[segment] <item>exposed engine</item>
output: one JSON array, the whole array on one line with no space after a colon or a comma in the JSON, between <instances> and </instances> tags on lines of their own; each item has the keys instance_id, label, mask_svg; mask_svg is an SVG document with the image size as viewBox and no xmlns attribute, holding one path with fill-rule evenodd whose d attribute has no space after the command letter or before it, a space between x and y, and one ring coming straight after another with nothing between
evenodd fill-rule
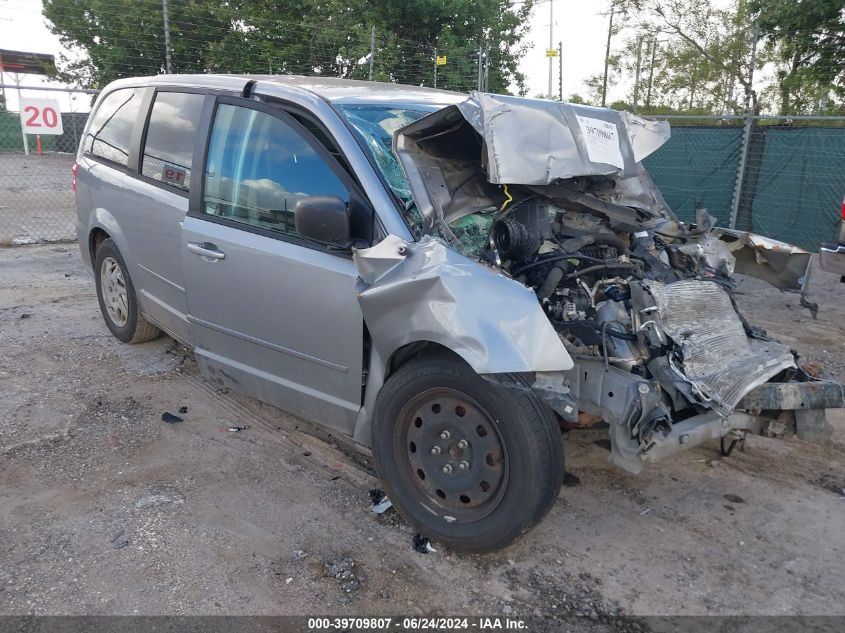
<instances>
[{"instance_id":1,"label":"exposed engine","mask_svg":"<svg viewBox=\"0 0 845 633\"><path fill-rule=\"evenodd\" d=\"M393 146L414 197L405 210L416 210L422 235L416 253L400 264L384 249L376 249L366 265L362 302L369 324L390 333L411 323L428 336L461 341L464 356L478 373L494 381L498 371L534 374L533 391L570 426L601 420L608 424L614 463L635 473L645 463L710 440L740 437L748 430L760 431L766 409L776 417L779 410L843 406L845 392L839 384L817 381L801 370L792 351L745 322L733 301L734 272L754 275L781 289L804 290L811 253L754 234L714 227L714 217L698 209L694 223L679 222L640 161L669 139L669 125L610 110L477 93L458 105L446 107L398 130ZM464 259L447 253L445 245L502 273L473 282ZM402 321L387 299L393 292L408 314ZM523 285L512 293L499 283L503 275ZM387 265L397 267L389 276L376 274ZM458 298L472 296L477 309ZM499 291L507 300L485 294Z\"/></svg>"},{"instance_id":2,"label":"exposed engine","mask_svg":"<svg viewBox=\"0 0 845 633\"><path fill-rule=\"evenodd\" d=\"M791 350L750 327L738 313L732 298L734 257L727 245L711 233L711 217L700 209L696 226L662 218L633 232L613 231L605 218L569 208L558 202L529 193L495 216L483 254L485 259L535 291L538 301L579 368L569 382L582 410L596 419L628 421L624 428L611 430L616 462L631 470L680 421L707 412L729 417L745 393L795 364Z\"/></svg>"}]
</instances>

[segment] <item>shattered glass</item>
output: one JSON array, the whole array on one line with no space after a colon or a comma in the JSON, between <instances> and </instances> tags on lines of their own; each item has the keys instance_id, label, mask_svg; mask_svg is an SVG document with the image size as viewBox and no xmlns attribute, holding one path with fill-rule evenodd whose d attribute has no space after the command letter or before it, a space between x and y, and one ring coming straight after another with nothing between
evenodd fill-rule
<instances>
[{"instance_id":1,"label":"shattered glass","mask_svg":"<svg viewBox=\"0 0 845 633\"><path fill-rule=\"evenodd\" d=\"M471 257L480 257L486 245L494 219L494 213L479 213L461 217L450 224L449 227L462 245L464 254Z\"/></svg>"},{"instance_id":2,"label":"shattered glass","mask_svg":"<svg viewBox=\"0 0 845 633\"><path fill-rule=\"evenodd\" d=\"M404 213L406 222L415 234L419 233L422 226L423 219L415 204L405 175L392 149L393 138L395 131L421 118L437 108L426 110L417 105L415 109L382 105L344 105L340 107L341 113L359 134L390 188L404 204Z\"/></svg>"}]
</instances>

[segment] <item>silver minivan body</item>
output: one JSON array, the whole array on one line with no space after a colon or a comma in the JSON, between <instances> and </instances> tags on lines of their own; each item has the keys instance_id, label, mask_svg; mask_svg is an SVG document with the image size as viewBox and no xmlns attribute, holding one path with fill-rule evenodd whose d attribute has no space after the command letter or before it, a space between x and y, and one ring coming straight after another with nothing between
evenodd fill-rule
<instances>
[{"instance_id":1,"label":"silver minivan body","mask_svg":"<svg viewBox=\"0 0 845 633\"><path fill-rule=\"evenodd\" d=\"M778 287L801 286L809 254L714 229L704 212L697 227L675 221L638 161L668 137L668 128L599 110L555 108L532 101L481 96L468 104L466 95L414 87L318 78L196 75L142 78L113 82L100 94L77 157L78 235L83 258L90 267L98 239L112 238L127 264L144 317L194 350L201 373L216 385L230 387L331 428L369 447L374 405L389 372L408 351L430 343L448 349L492 383L516 374L564 421L578 426L585 416L610 422L614 461L628 470L707 440L760 427L759 409L776 409L811 383L806 376L761 393L762 384L783 371L799 371L792 352L777 343L753 339L722 288L744 251ZM562 173L524 182L521 217L546 217L548 203L537 212L537 200L562 199L581 214L572 221L595 242L596 268L642 273L634 255L662 272L646 279L617 274L589 285L569 257L553 255L562 245L552 233L531 248L561 262L558 279L569 280L573 293L531 285L532 263L517 265L494 248L493 227L477 241L483 258L458 243L452 221L472 221L467 207L515 232L526 227L506 215L513 199L506 180L497 182L490 165L517 170L527 167L510 154L506 163L496 162L497 133L513 149L523 125L495 132L492 121L509 110L517 121L531 121L538 112L557 121L557 133L576 128L575 117L629 127L639 135L617 167L588 173L605 179L578 180L577 170L588 150L583 137L573 133L573 149L557 163ZM350 249L337 249L262 229L260 217L284 217L300 192L273 190L261 205L254 201L269 184L266 177L250 179L237 217L220 215L207 191L233 186L221 169L250 163L256 150L236 137L259 125L285 125L309 155L320 156L366 221L367 237ZM412 106L430 114L398 131L393 144L415 196L402 200L340 108L373 105ZM148 176L138 152L151 128L151 106L166 93L193 93L197 117L181 124L197 129L187 166L166 161ZM100 107L111 94L138 99L128 150L115 162L90 155ZM563 335L575 326L589 328L605 352L597 357ZM723 345L725 354L745 349L730 370L743 377L741 391L727 388L733 376L710 350ZM812 409L843 405L839 391L815 388ZM595 308L609 315L601 323L584 317L578 301L607 295ZM273 153L297 166L305 159L300 151L278 145ZM405 220L415 201L426 216L418 233ZM678 260L695 269L682 284L672 284ZM688 411L675 425L667 392ZM662 351L676 344L690 362ZM742 405L754 393L769 406ZM673 240L672 261L657 247ZM218 121L225 121L232 136L217 135ZM628 183L614 189L621 168ZM541 152L532 156L534 166L545 164ZM597 260L613 251L613 265ZM617 236L630 233L630 245Z\"/></svg>"}]
</instances>

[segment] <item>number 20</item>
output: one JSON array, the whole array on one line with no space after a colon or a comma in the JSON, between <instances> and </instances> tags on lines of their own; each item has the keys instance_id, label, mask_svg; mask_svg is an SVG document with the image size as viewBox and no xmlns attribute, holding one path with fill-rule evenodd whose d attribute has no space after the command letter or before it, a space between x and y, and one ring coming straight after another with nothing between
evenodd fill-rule
<instances>
[{"instance_id":1,"label":"number 20","mask_svg":"<svg viewBox=\"0 0 845 633\"><path fill-rule=\"evenodd\" d=\"M49 106L40 111L37 107L29 105L24 108L24 112L30 114L29 118L26 121L26 126L31 127L41 127L42 123L38 122L39 114L45 126L49 128L55 128L58 123L58 115L54 108Z\"/></svg>"}]
</instances>

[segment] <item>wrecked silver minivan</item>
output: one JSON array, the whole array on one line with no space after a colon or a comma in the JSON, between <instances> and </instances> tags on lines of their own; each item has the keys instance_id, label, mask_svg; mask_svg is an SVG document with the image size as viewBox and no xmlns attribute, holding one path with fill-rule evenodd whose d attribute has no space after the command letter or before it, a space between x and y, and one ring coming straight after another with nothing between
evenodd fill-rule
<instances>
[{"instance_id":1,"label":"wrecked silver minivan","mask_svg":"<svg viewBox=\"0 0 845 633\"><path fill-rule=\"evenodd\" d=\"M811 253L760 236L716 228L712 217L700 209L695 225L678 221L640 162L669 139L669 124L644 120L628 113L579 105L478 94L469 99L427 116L397 131L393 148L407 177L423 236L413 244L390 238L355 255L361 278L358 297L374 342L384 355L420 333L457 353L478 373L505 390L530 392L556 413L565 428L608 423L612 463L636 474L644 465L709 440L720 440L726 453L749 432L761 433L784 411L845 407L841 385L815 379L800 367L795 353L745 321L734 303L735 272L758 276L779 288L800 291L803 299ZM522 375L523 385L502 375Z\"/></svg>"},{"instance_id":2,"label":"wrecked silver minivan","mask_svg":"<svg viewBox=\"0 0 845 633\"><path fill-rule=\"evenodd\" d=\"M193 348L200 372L213 384L242 392L320 424L373 456L390 501L423 534L461 551L485 551L505 546L542 519L559 494L563 473L561 430L603 423L609 430L612 462L629 471L706 441L720 441L726 453L747 434L781 426L789 410L809 429L826 408L844 406L842 386L810 377L791 350L744 321L733 302L734 273L756 274L782 290L806 287L810 253L763 237L719 229L702 209L693 225L677 221L640 162L669 138L669 126L607 109L483 94L464 95L420 88L322 78L169 75L116 81L103 90L89 118L74 168L80 250L94 274L103 319L118 340L138 344L165 332Z\"/></svg>"}]
</instances>

